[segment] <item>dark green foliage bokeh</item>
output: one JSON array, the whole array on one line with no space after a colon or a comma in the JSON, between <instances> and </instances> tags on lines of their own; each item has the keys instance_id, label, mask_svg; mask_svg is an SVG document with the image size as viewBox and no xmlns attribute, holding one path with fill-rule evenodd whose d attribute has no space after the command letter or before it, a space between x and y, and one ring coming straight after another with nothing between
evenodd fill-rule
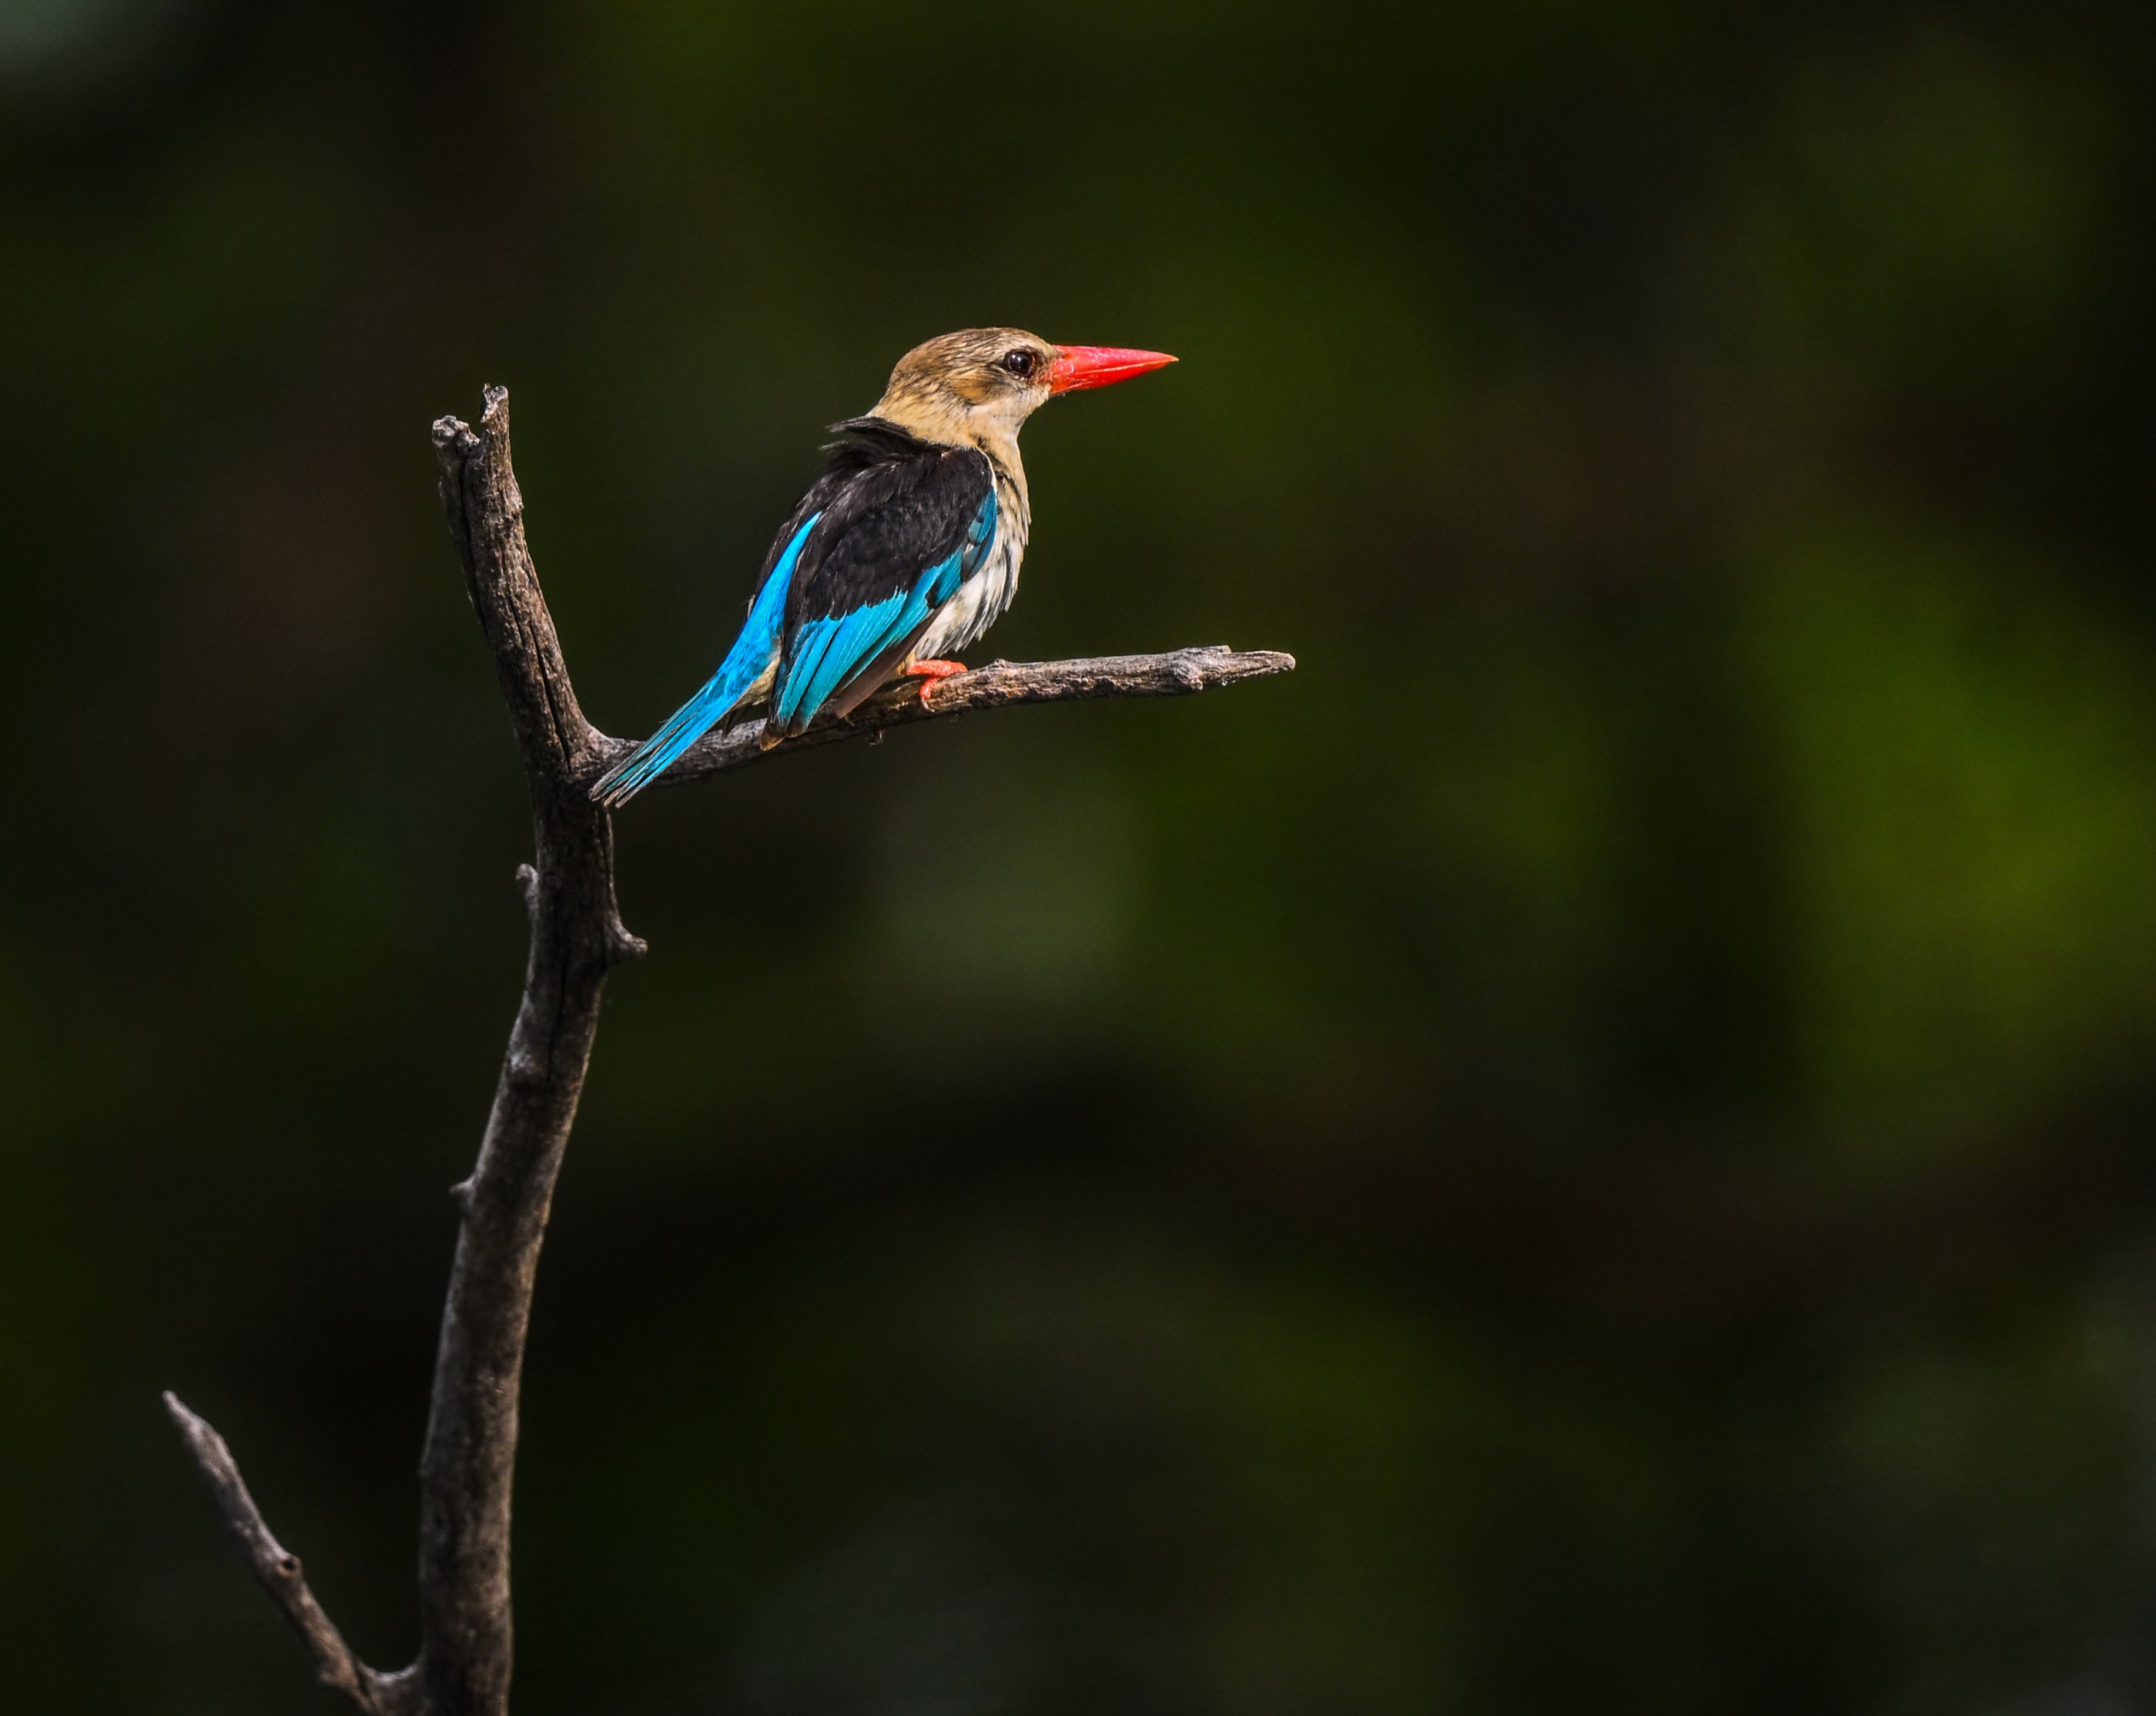
<instances>
[{"instance_id":1,"label":"dark green foliage bokeh","mask_svg":"<svg viewBox=\"0 0 2156 1716\"><path fill-rule=\"evenodd\" d=\"M992 644L1013 658L1226 642L1294 650L1296 675L1190 703L1017 712L645 798L620 819L623 908L653 955L616 976L538 1297L518 1520L521 1710L792 1716L1409 1716L1409 1713L2120 1713L2156 1707L2156 605L2149 593L2156 33L2145 6L1238 3L273 5L264 0L10 0L0 16L0 688L14 776L0 882L0 1643L26 1711L198 1713L331 1708L224 1544L154 1404L172 1385L231 1436L272 1519L368 1655L409 1651L413 1469L451 1222L522 969L521 782L435 505L428 423L511 384L531 538L588 710L614 732L644 732L709 670L827 421L864 408L915 340L980 321L1178 352L1178 370L1050 409L1027 433L1039 526L1023 598Z\"/></svg>"}]
</instances>

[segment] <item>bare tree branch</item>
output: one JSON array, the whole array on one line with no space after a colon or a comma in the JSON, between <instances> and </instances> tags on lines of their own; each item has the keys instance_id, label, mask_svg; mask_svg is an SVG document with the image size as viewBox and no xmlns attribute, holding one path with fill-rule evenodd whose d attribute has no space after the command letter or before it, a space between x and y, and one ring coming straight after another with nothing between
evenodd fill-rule
<instances>
[{"instance_id":1,"label":"bare tree branch","mask_svg":"<svg viewBox=\"0 0 2156 1716\"><path fill-rule=\"evenodd\" d=\"M494 659L531 791L537 865L520 870L531 925L526 982L476 1165L462 1189L464 1215L444 1309L421 1470L419 1681L429 1716L497 1716L506 1709L513 1646L509 1579L511 1499L521 1365L537 1261L554 1186L586 1073L607 971L644 950L622 925L614 900L611 824L581 789L601 739L581 714L529 554L511 457L506 392L490 388L478 431L449 417L434 425L442 498L475 611Z\"/></svg>"},{"instance_id":2,"label":"bare tree branch","mask_svg":"<svg viewBox=\"0 0 2156 1716\"><path fill-rule=\"evenodd\" d=\"M644 951L622 924L615 901L611 822L588 789L631 745L598 732L582 715L531 560L511 458L506 391L490 387L478 428L447 417L434 425L442 499L475 612L495 663L531 794L536 863L518 869L531 929L526 981L475 1170L455 1191L464 1212L442 1321L420 1474L420 1653L411 1668L384 1676L357 1662L259 1519L221 1439L168 1395L167 1403L258 1575L308 1642L321 1674L371 1716L506 1716L514 1653L509 1574L511 1505L522 1360L541 1244L596 1032L601 991L610 968ZM700 741L664 778L670 782L707 778L763 757L1012 703L1181 694L1293 668L1291 657L1214 647L1148 656L988 666L943 680L923 699L911 684L885 690L847 721L813 729L765 753L752 725Z\"/></svg>"},{"instance_id":3,"label":"bare tree branch","mask_svg":"<svg viewBox=\"0 0 2156 1716\"><path fill-rule=\"evenodd\" d=\"M679 785L730 771L761 760L836 741L877 735L888 728L1020 704L1089 699L1181 696L1245 679L1292 671L1294 657L1277 651L1236 652L1225 646L1195 646L1163 654L1067 659L1020 664L1000 660L933 684L924 699L916 682L902 681L872 696L846 720L824 723L764 751L758 742L763 723L757 720L700 740L653 784ZM595 735L598 757L590 773L593 779L635 748L634 742Z\"/></svg>"},{"instance_id":4,"label":"bare tree branch","mask_svg":"<svg viewBox=\"0 0 2156 1716\"><path fill-rule=\"evenodd\" d=\"M220 1513L255 1576L300 1637L315 1663L318 1681L345 1695L364 1716L395 1716L408 1708L406 1677L382 1675L360 1662L308 1588L299 1557L285 1550L272 1535L244 1483L224 1439L168 1391L162 1396L166 1409L192 1453Z\"/></svg>"}]
</instances>

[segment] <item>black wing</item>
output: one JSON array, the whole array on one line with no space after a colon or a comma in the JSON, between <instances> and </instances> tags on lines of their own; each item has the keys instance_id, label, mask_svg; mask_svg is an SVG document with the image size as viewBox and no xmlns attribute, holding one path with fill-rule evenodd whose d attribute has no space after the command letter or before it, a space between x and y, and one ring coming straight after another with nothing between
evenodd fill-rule
<instances>
[{"instance_id":1,"label":"black wing","mask_svg":"<svg viewBox=\"0 0 2156 1716\"><path fill-rule=\"evenodd\" d=\"M896 661L993 538L996 505L992 467L979 450L929 443L881 419L869 417L842 423L829 462L775 545L768 567L808 517L817 520L802 547L788 592L772 716L773 734L798 730L870 670Z\"/></svg>"}]
</instances>

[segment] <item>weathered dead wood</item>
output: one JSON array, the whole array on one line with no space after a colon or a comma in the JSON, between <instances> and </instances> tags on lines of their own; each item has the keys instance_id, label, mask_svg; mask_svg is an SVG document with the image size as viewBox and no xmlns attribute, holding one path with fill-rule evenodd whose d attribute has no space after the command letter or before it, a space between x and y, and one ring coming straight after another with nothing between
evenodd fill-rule
<instances>
[{"instance_id":1,"label":"weathered dead wood","mask_svg":"<svg viewBox=\"0 0 2156 1716\"><path fill-rule=\"evenodd\" d=\"M611 967L645 950L622 924L615 901L611 819L588 795L591 784L634 745L599 733L583 716L531 561L511 457L506 392L490 387L478 428L447 417L434 425L442 499L475 612L494 663L530 791L536 863L518 868L531 930L526 981L475 1167L455 1191L464 1211L444 1312L420 1472L420 1652L409 1668L385 1674L358 1661L308 1589L297 1561L270 1534L218 1434L168 1394L166 1402L252 1567L305 1640L320 1676L368 1716L505 1716L514 1647L510 1583L511 1504L522 1360L541 1244L596 1032L601 991ZM699 741L661 780L665 785L707 778L761 760L909 724L1022 703L1183 694L1294 668L1291 656L1209 646L1161 654L1020 664L997 662L937 683L924 700L911 682L886 689L844 722L819 726L763 752L755 723Z\"/></svg>"},{"instance_id":2,"label":"weathered dead wood","mask_svg":"<svg viewBox=\"0 0 2156 1716\"><path fill-rule=\"evenodd\" d=\"M368 1716L398 1716L409 1708L410 1674L383 1675L360 1662L306 1585L300 1558L284 1549L269 1529L244 1483L223 1437L167 1391L162 1397L166 1409L194 1457L219 1512L254 1575L300 1636L314 1662L319 1682L341 1693Z\"/></svg>"},{"instance_id":3,"label":"weathered dead wood","mask_svg":"<svg viewBox=\"0 0 2156 1716\"><path fill-rule=\"evenodd\" d=\"M1293 670L1294 658L1277 651L1236 652L1225 646L1194 646L1165 653L1014 663L1002 659L935 683L923 697L917 681L901 681L872 696L844 720L825 722L766 751L759 747L760 720L702 738L652 784L655 786L680 785L726 773L759 761L845 740L876 735L891 728L1017 704L1090 699L1183 696L1244 680ZM593 779L634 750L634 742L599 737Z\"/></svg>"}]
</instances>

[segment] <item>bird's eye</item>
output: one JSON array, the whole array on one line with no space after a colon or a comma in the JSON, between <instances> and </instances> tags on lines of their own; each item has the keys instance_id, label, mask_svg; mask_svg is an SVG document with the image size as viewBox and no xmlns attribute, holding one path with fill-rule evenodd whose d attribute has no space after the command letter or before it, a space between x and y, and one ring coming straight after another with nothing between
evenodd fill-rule
<instances>
[{"instance_id":1,"label":"bird's eye","mask_svg":"<svg viewBox=\"0 0 2156 1716\"><path fill-rule=\"evenodd\" d=\"M1017 349L1008 353L1003 361L1003 366L1012 373L1021 379L1030 379L1038 366L1036 354L1024 349Z\"/></svg>"}]
</instances>

